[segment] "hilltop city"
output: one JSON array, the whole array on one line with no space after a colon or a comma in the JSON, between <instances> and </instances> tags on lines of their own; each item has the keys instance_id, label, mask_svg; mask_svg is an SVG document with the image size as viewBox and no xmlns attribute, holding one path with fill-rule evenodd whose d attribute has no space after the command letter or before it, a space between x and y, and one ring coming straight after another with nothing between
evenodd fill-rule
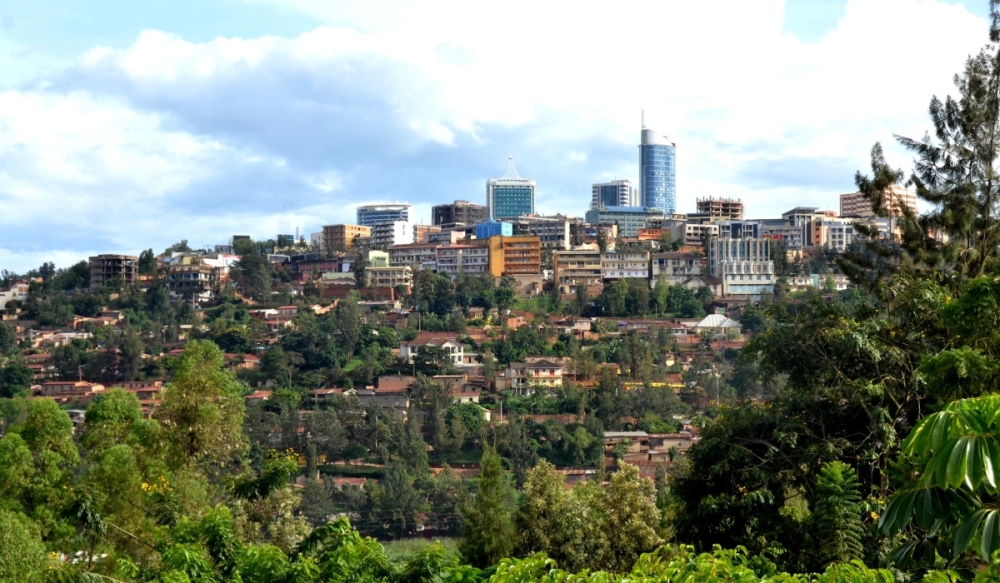
<instances>
[{"instance_id":1,"label":"hilltop city","mask_svg":"<svg viewBox=\"0 0 1000 583\"><path fill-rule=\"evenodd\" d=\"M566 568L626 572L658 551L680 562L696 560L690 547L662 546L669 540L742 549L696 559L739 572L748 551L769 557L758 569L816 572L835 561L883 561L884 550L864 551L859 532L874 532L889 482L857 472L839 459L885 461L886 423L908 424L909 404L887 405L881 391L915 369L900 364L901 342L926 342L917 330L953 300L943 288L887 290L931 280L897 276L961 240L943 218L917 218L916 197L873 149L874 177L858 179L859 191L841 194L839 211L801 205L773 218L748 218L739 198L696 197L696 213L677 213L676 144L643 126L638 179L593 184L585 217L536 214L536 181L518 176L512 156L502 177L487 180L483 204L461 200L434 205L431 225L416 223L409 203L361 204L354 224L330 224L307 237L282 233L263 241L240 234L210 249L194 249L183 239L161 252L98 255L66 268L47 263L24 274L0 272L0 490L20 513L0 516L34 564L57 573L104 573L115 580L236 573L255 581L289 581L294 569L350 564L372 580L433 580L406 573L462 573L479 582L516 557L521 569L544 553ZM392 563L387 553L395 543L422 537L441 539ZM744 511L770 517L774 525L730 526ZM801 495L818 509L833 499L842 514L803 513ZM876 320L879 302L904 302L891 321ZM894 371L873 380L863 376L884 366ZM865 380L842 380L845 369ZM253 571L284 574L253 579ZM269 552L276 564L255 562Z\"/></svg>"}]
</instances>

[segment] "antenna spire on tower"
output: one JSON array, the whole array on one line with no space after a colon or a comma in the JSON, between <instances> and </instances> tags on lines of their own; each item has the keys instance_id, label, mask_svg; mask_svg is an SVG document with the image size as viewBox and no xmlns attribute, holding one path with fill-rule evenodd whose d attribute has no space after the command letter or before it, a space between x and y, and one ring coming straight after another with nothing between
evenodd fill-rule
<instances>
[{"instance_id":1,"label":"antenna spire on tower","mask_svg":"<svg viewBox=\"0 0 1000 583\"><path fill-rule=\"evenodd\" d=\"M502 179L509 180L522 180L520 176L517 174L514 163L514 158L511 154L508 159L508 164L507 169Z\"/></svg>"},{"instance_id":2,"label":"antenna spire on tower","mask_svg":"<svg viewBox=\"0 0 1000 583\"><path fill-rule=\"evenodd\" d=\"M641 127L644 131L646 128L645 109L641 107Z\"/></svg>"}]
</instances>

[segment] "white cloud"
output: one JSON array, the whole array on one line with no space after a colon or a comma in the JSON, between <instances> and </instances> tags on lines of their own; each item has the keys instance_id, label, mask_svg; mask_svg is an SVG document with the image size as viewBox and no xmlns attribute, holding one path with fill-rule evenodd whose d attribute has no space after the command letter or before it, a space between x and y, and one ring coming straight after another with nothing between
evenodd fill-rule
<instances>
[{"instance_id":1,"label":"white cloud","mask_svg":"<svg viewBox=\"0 0 1000 583\"><path fill-rule=\"evenodd\" d=\"M678 143L678 209L691 210L698 195L743 196L753 216L773 215L796 204L836 207L835 195L852 187L854 169L866 169L870 145L881 139L895 165L908 166L908 155L890 145L893 133L920 137L929 126L925 111L931 95L952 92L951 77L986 40L986 24L962 8L933 0L850 0L838 26L814 44L784 33L782 0L703 2L660 1L608 4L512 1L501 6L463 2L328 2L320 0L275 0L330 23L296 37L222 38L196 44L169 32L145 31L127 48L94 47L61 72L39 73L33 84L0 92L0 268L27 269L47 250L135 251L187 238L196 245L223 241L236 232L262 237L352 219L355 206L370 200L408 200L428 217L430 205L455 199L481 200L486 177L502 174L507 153L514 152L522 175L538 179L540 211L584 213L591 181L636 177L639 107L646 106L651 124Z\"/></svg>"}]
</instances>

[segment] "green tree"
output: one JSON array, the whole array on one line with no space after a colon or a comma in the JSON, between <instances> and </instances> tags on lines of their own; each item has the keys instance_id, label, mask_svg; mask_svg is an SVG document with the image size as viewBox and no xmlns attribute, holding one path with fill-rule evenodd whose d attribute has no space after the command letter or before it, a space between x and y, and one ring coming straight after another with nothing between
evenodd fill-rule
<instances>
[{"instance_id":1,"label":"green tree","mask_svg":"<svg viewBox=\"0 0 1000 583\"><path fill-rule=\"evenodd\" d=\"M34 380L32 371L25 365L19 362L9 362L6 367L0 368L0 398L11 398L18 395L25 396L29 393Z\"/></svg>"},{"instance_id":2,"label":"green tree","mask_svg":"<svg viewBox=\"0 0 1000 583\"><path fill-rule=\"evenodd\" d=\"M387 467L384 477L377 484L368 488L369 504L369 513L366 517L371 533L386 538L404 538L415 534L418 521L417 515L423 508L423 499L414 486L412 477L407 473L403 463L393 460Z\"/></svg>"},{"instance_id":3,"label":"green tree","mask_svg":"<svg viewBox=\"0 0 1000 583\"><path fill-rule=\"evenodd\" d=\"M523 501L515 519L517 538L515 552L522 557L541 552L554 559L561 565L570 570L579 570L588 564L588 558L584 553L585 520L593 520L592 515L582 506L580 498L565 488L565 481L552 464L543 460L529 472L523 491Z\"/></svg>"},{"instance_id":4,"label":"green tree","mask_svg":"<svg viewBox=\"0 0 1000 583\"><path fill-rule=\"evenodd\" d=\"M658 277L654 285L652 294L652 298L657 314L661 315L667 312L667 306L670 290L670 286L665 276L661 274Z\"/></svg>"},{"instance_id":5,"label":"green tree","mask_svg":"<svg viewBox=\"0 0 1000 583\"><path fill-rule=\"evenodd\" d=\"M626 306L628 287L627 279L620 279L615 282L606 286L600 295L594 302L601 307L605 315L614 316L622 316L627 315Z\"/></svg>"},{"instance_id":6,"label":"green tree","mask_svg":"<svg viewBox=\"0 0 1000 583\"><path fill-rule=\"evenodd\" d=\"M516 294L515 290L508 285L501 285L494 290L494 296L497 307L501 315L505 314L510 309Z\"/></svg>"},{"instance_id":7,"label":"green tree","mask_svg":"<svg viewBox=\"0 0 1000 583\"><path fill-rule=\"evenodd\" d=\"M154 275L156 271L156 260L152 249L148 249L141 252L139 257L138 270L140 275Z\"/></svg>"},{"instance_id":8,"label":"green tree","mask_svg":"<svg viewBox=\"0 0 1000 583\"><path fill-rule=\"evenodd\" d=\"M1000 547L1000 531L996 529L1000 516L995 502L1000 494L1000 473L996 464L1000 449L1000 395L952 401L942 411L926 416L903 443L904 466L913 477L891 499L879 521L880 532L891 536L912 525L921 535L907 542L894 553L893 559L902 566L931 566L938 556L954 566L967 552L977 554L980 561L987 563Z\"/></svg>"},{"instance_id":9,"label":"green tree","mask_svg":"<svg viewBox=\"0 0 1000 583\"><path fill-rule=\"evenodd\" d=\"M154 439L158 428L155 421L146 420L143 415L139 401L135 394L119 389L111 389L102 395L87 407L83 435L81 439L82 444L91 452L97 453L118 444L134 445Z\"/></svg>"},{"instance_id":10,"label":"green tree","mask_svg":"<svg viewBox=\"0 0 1000 583\"><path fill-rule=\"evenodd\" d=\"M461 506L465 501L467 493L465 483L447 464L443 464L442 471L435 476L428 492L427 500L428 512L428 522L439 532L446 536L460 536L462 523L460 512Z\"/></svg>"},{"instance_id":11,"label":"green tree","mask_svg":"<svg viewBox=\"0 0 1000 583\"><path fill-rule=\"evenodd\" d=\"M0 439L0 500L5 500L8 508L23 512L35 521L41 529L44 538L64 536L66 525L60 516L69 501L68 487L79 462L79 454L72 435L72 424L67 414L50 398L29 400L27 414L22 422L12 425L5 436Z\"/></svg>"},{"instance_id":12,"label":"green tree","mask_svg":"<svg viewBox=\"0 0 1000 583\"><path fill-rule=\"evenodd\" d=\"M462 508L463 536L459 544L459 549L465 561L474 566L484 568L495 564L501 559L509 556L513 550L514 530L512 518L514 493L503 467L500 456L494 451L485 449L481 461L476 494L473 500Z\"/></svg>"},{"instance_id":13,"label":"green tree","mask_svg":"<svg viewBox=\"0 0 1000 583\"><path fill-rule=\"evenodd\" d=\"M755 306L750 305L745 308L741 317L741 321L742 329L755 333L760 333L765 329L766 323L766 316L763 310Z\"/></svg>"},{"instance_id":14,"label":"green tree","mask_svg":"<svg viewBox=\"0 0 1000 583\"><path fill-rule=\"evenodd\" d=\"M864 532L861 516L863 510L858 481L854 469L838 460L826 464L822 467L817 478L817 498L813 512L815 519L821 554L825 564L841 562L845 563L855 559L861 559L864 555L862 543Z\"/></svg>"},{"instance_id":15,"label":"green tree","mask_svg":"<svg viewBox=\"0 0 1000 583\"><path fill-rule=\"evenodd\" d=\"M29 583L42 580L42 576L46 568L47 556L37 527L26 516L0 508L0 581Z\"/></svg>"},{"instance_id":16,"label":"green tree","mask_svg":"<svg viewBox=\"0 0 1000 583\"><path fill-rule=\"evenodd\" d=\"M223 354L213 343L206 341L192 341L187 344L184 353L175 365L173 380L163 388L163 402L154 414L163 425L166 435L166 442L175 465L182 466L204 462L218 465L241 455L245 448L242 427L245 411L241 386L232 373L223 367Z\"/></svg>"},{"instance_id":17,"label":"green tree","mask_svg":"<svg viewBox=\"0 0 1000 583\"><path fill-rule=\"evenodd\" d=\"M584 282L579 282L576 287L575 302L576 315L584 315L590 302L587 287Z\"/></svg>"},{"instance_id":18,"label":"green tree","mask_svg":"<svg viewBox=\"0 0 1000 583\"><path fill-rule=\"evenodd\" d=\"M626 293L625 308L627 315L634 317L644 317L649 309L650 297L650 293L648 281L644 279L628 279L628 288Z\"/></svg>"},{"instance_id":19,"label":"green tree","mask_svg":"<svg viewBox=\"0 0 1000 583\"><path fill-rule=\"evenodd\" d=\"M0 356L13 356L17 350L17 339L14 330L6 322L0 321Z\"/></svg>"},{"instance_id":20,"label":"green tree","mask_svg":"<svg viewBox=\"0 0 1000 583\"><path fill-rule=\"evenodd\" d=\"M143 364L143 354L145 347L144 343L138 331L130 328L124 334L119 343L119 353L121 376L126 380L135 380L139 377L139 372Z\"/></svg>"},{"instance_id":21,"label":"green tree","mask_svg":"<svg viewBox=\"0 0 1000 583\"><path fill-rule=\"evenodd\" d=\"M230 269L230 278L242 285L245 294L257 300L270 302L271 292L272 266L265 256L256 252L241 254L240 259Z\"/></svg>"},{"instance_id":22,"label":"green tree","mask_svg":"<svg viewBox=\"0 0 1000 583\"><path fill-rule=\"evenodd\" d=\"M361 337L362 317L361 311L358 305L358 299L356 293L352 292L348 297L341 301L337 308L335 316L335 326L343 349L349 356L353 356L355 350Z\"/></svg>"},{"instance_id":23,"label":"green tree","mask_svg":"<svg viewBox=\"0 0 1000 583\"><path fill-rule=\"evenodd\" d=\"M606 522L606 529L609 534L609 548L607 562L609 570L621 572L629 570L641 554L650 552L663 543L656 529L660 521L660 515L655 504L656 491L653 483L648 479L640 477L638 468L629 464L624 464L612 475L603 510Z\"/></svg>"}]
</instances>

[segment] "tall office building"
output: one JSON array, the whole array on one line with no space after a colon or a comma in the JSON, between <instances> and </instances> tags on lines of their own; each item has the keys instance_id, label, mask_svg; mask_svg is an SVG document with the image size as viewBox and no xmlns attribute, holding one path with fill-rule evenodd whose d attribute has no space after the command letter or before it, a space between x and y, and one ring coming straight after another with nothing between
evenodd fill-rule
<instances>
[{"instance_id":1,"label":"tall office building","mask_svg":"<svg viewBox=\"0 0 1000 583\"><path fill-rule=\"evenodd\" d=\"M410 222L410 210L411 206L407 203L392 203L388 204L370 204L357 207L357 224L361 226L367 226L372 227L381 224L400 221L405 222Z\"/></svg>"},{"instance_id":2,"label":"tall office building","mask_svg":"<svg viewBox=\"0 0 1000 583\"><path fill-rule=\"evenodd\" d=\"M612 182L592 184L592 192L591 209L598 209L602 207L621 206L639 206L639 202L638 192L630 180L617 180Z\"/></svg>"},{"instance_id":3,"label":"tall office building","mask_svg":"<svg viewBox=\"0 0 1000 583\"><path fill-rule=\"evenodd\" d=\"M487 205L490 215L493 219L514 218L524 215L535 213L535 196L536 184L534 180L524 179L517 174L512 156L510 156L506 173L503 177L488 180L486 185Z\"/></svg>"},{"instance_id":4,"label":"tall office building","mask_svg":"<svg viewBox=\"0 0 1000 583\"><path fill-rule=\"evenodd\" d=\"M641 206L659 209L668 215L676 211L676 145L667 138L646 127L643 118L640 149L640 186Z\"/></svg>"}]
</instances>

